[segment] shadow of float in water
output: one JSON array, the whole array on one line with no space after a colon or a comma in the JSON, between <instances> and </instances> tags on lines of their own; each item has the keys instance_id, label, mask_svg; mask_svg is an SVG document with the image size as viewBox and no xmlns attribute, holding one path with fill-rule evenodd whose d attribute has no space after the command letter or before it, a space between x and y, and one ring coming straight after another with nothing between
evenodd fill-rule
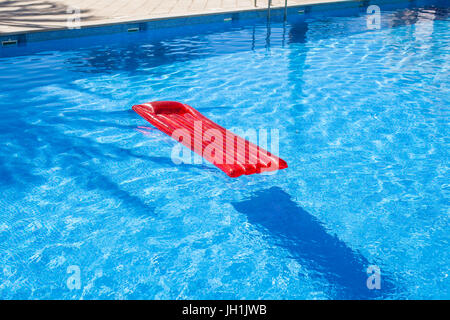
<instances>
[{"instance_id":1,"label":"shadow of float in water","mask_svg":"<svg viewBox=\"0 0 450 320\"><path fill-rule=\"evenodd\" d=\"M247 215L249 222L255 225L265 233L270 235L271 240L277 246L288 250L291 256L309 269L316 276L329 282L332 289L336 294L336 299L370 299L383 298L395 288L387 275L382 274L381 290L369 290L366 285L368 277L366 271L368 266L372 264L364 256L348 247L345 243L334 235L329 234L325 228L317 219L295 203L288 194L278 187L273 187L258 192L248 200L232 204L236 210Z\"/></svg>"}]
</instances>

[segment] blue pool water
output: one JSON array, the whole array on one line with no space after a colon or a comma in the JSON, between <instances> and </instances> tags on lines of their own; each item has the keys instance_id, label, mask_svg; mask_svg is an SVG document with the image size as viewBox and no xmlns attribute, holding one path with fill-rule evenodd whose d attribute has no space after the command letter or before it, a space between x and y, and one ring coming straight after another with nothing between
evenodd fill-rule
<instances>
[{"instance_id":1,"label":"blue pool water","mask_svg":"<svg viewBox=\"0 0 450 320\"><path fill-rule=\"evenodd\" d=\"M278 21L246 20L155 31L33 43L0 50L0 298L5 299L344 299L450 298L449 264L449 186L450 26L448 5L437 2L411 2L394 5L381 4L381 30L366 30L365 8L344 10L323 14L290 16L286 25ZM175 142L157 130L136 130L148 124L130 109L133 104L155 100L178 100L192 105L214 121L228 128L279 129L279 154L290 166L274 175L253 175L232 179L209 164L173 164L170 155ZM366 284L370 264L381 269L381 290L369 290Z\"/></svg>"}]
</instances>

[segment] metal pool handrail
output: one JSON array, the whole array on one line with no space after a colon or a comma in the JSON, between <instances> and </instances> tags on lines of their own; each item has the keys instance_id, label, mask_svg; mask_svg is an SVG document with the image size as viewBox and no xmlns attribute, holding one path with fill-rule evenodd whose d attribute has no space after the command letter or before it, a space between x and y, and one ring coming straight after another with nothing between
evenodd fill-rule
<instances>
[{"instance_id":1,"label":"metal pool handrail","mask_svg":"<svg viewBox=\"0 0 450 320\"><path fill-rule=\"evenodd\" d=\"M287 19L287 4L288 0L285 0L284 16L284 21L288 20Z\"/></svg>"},{"instance_id":2,"label":"metal pool handrail","mask_svg":"<svg viewBox=\"0 0 450 320\"><path fill-rule=\"evenodd\" d=\"M288 20L287 19L287 8L288 0L285 0L284 13L284 21ZM272 0L268 0L268 18L270 21L271 12L271 8ZM254 5L256 8L257 4L257 0L254 0Z\"/></svg>"}]
</instances>

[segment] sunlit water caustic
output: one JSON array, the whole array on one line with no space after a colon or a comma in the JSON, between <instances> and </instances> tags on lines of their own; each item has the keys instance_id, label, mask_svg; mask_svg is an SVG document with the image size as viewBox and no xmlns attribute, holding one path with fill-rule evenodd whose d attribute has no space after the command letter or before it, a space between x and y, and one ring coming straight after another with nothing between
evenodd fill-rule
<instances>
[{"instance_id":1,"label":"sunlit water caustic","mask_svg":"<svg viewBox=\"0 0 450 320\"><path fill-rule=\"evenodd\" d=\"M450 298L449 265L449 141L450 27L448 3L410 2L393 5L381 4L381 29L367 30L366 8L341 10L326 14L290 16L286 24L274 18L268 26L266 19L207 24L163 30L32 43L0 50L0 299L347 299ZM227 129L279 129L279 154L290 166L274 175L254 175L231 179L209 163L175 165L170 156L176 141L156 130L130 109L133 104L157 100L173 100L187 103ZM381 289L367 289L367 268L373 264L381 270Z\"/></svg>"}]
</instances>

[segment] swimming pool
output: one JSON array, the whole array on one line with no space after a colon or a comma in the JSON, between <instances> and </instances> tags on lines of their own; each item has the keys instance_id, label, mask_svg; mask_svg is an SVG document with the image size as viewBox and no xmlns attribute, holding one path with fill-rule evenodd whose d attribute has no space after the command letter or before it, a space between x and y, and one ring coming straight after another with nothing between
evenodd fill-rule
<instances>
[{"instance_id":1,"label":"swimming pool","mask_svg":"<svg viewBox=\"0 0 450 320\"><path fill-rule=\"evenodd\" d=\"M450 37L449 8L441 2L424 1L381 6L381 29L367 31L364 7L326 13L290 15L287 21L244 20L154 31L33 43L0 51L0 239L0 299L243 299L450 298L449 271L449 131ZM290 166L274 175L254 175L231 179L209 164L174 165L170 156L175 141L155 130L138 131L148 124L130 109L133 104L156 100L177 100L187 103L226 128L279 129L279 154ZM368 290L366 268L374 264L381 270L381 290ZM69 285L76 274L79 286Z\"/></svg>"}]
</instances>

